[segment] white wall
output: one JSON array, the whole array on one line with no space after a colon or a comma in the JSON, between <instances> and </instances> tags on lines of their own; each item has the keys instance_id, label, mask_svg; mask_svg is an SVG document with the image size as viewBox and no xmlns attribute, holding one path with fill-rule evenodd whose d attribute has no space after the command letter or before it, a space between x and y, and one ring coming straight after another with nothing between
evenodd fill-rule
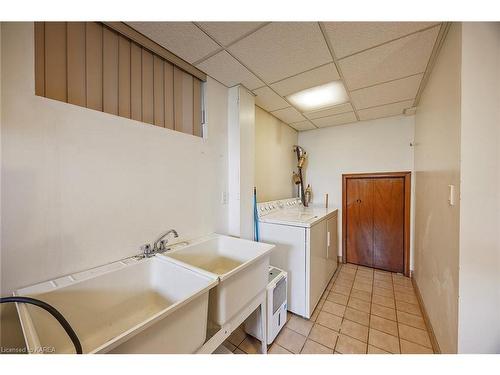
<instances>
[{"instance_id":1,"label":"white wall","mask_svg":"<svg viewBox=\"0 0 500 375\"><path fill-rule=\"evenodd\" d=\"M415 192L415 238L414 275L442 353L455 353L457 348L459 226L460 202L456 199L456 206L448 206L448 185L455 185L457 189L456 197L459 198L460 170L460 67L461 35L460 24L452 24L422 96L416 113L415 134Z\"/></svg>"},{"instance_id":2,"label":"white wall","mask_svg":"<svg viewBox=\"0 0 500 375\"><path fill-rule=\"evenodd\" d=\"M368 121L308 131L299 133L299 144L308 152L308 158L304 173L306 184L311 184L313 195L313 204L324 204L325 194L329 193L329 207L337 206L339 210L339 217L342 217L342 174L349 173L403 171L413 171L413 150L409 143L413 141L414 129L414 117L399 116L388 118ZM341 235L339 235L339 256L342 252L341 241ZM339 219L339 234L342 233L342 223Z\"/></svg>"},{"instance_id":3,"label":"white wall","mask_svg":"<svg viewBox=\"0 0 500 375\"><path fill-rule=\"evenodd\" d=\"M34 47L32 23L3 23L1 31L1 86L2 94L1 133L2 192L1 201L1 293L5 295L20 287L136 254L141 244L151 241L161 232L169 228L176 228L182 237L195 237L214 231L227 232L227 210L220 200L221 193L227 190L227 89L212 79L208 80L207 91L208 140L40 97L34 95Z\"/></svg>"},{"instance_id":4,"label":"white wall","mask_svg":"<svg viewBox=\"0 0 500 375\"><path fill-rule=\"evenodd\" d=\"M229 220L228 229L230 235L248 239L254 239L254 214L253 193L255 169L255 106L254 95L242 86L236 86L229 89L228 105L229 163L229 203L228 210Z\"/></svg>"},{"instance_id":5,"label":"white wall","mask_svg":"<svg viewBox=\"0 0 500 375\"><path fill-rule=\"evenodd\" d=\"M462 35L461 96L462 100L461 115L461 162L460 253L458 353L500 353L500 241L498 236L500 232L500 45L500 23L462 23Z\"/></svg>"},{"instance_id":6,"label":"white wall","mask_svg":"<svg viewBox=\"0 0 500 375\"><path fill-rule=\"evenodd\" d=\"M292 147L298 143L298 132L266 111L256 106L255 109L255 182L257 189L257 198L259 202L262 202L286 198L291 198L296 196L296 188L292 181L292 172L296 170L297 159Z\"/></svg>"}]
</instances>

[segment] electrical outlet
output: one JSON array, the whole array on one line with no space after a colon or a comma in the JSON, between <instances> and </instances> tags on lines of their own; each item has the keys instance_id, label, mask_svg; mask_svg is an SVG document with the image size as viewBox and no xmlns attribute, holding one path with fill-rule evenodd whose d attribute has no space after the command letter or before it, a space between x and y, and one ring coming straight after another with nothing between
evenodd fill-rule
<instances>
[{"instance_id":1,"label":"electrical outlet","mask_svg":"<svg viewBox=\"0 0 500 375\"><path fill-rule=\"evenodd\" d=\"M228 193L225 191L224 190L221 194L221 203L222 205L226 205L228 200Z\"/></svg>"}]
</instances>

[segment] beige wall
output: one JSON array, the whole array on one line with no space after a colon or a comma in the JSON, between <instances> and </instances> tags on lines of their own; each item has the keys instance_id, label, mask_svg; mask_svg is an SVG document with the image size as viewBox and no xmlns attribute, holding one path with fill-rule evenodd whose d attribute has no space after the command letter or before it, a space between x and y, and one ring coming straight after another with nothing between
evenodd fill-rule
<instances>
[{"instance_id":1,"label":"beige wall","mask_svg":"<svg viewBox=\"0 0 500 375\"><path fill-rule=\"evenodd\" d=\"M413 140L414 130L414 117L398 116L393 117L319 129L299 133L299 144L308 151L308 159L305 176L306 182L311 184L314 204L324 204L325 194L329 193L329 206L339 207L339 217L341 217L342 201L342 174L347 173L406 171L413 171L413 150L410 144ZM341 255L341 236L339 236L339 255ZM339 234L342 229L342 224L340 219L339 224Z\"/></svg>"},{"instance_id":2,"label":"beige wall","mask_svg":"<svg viewBox=\"0 0 500 375\"><path fill-rule=\"evenodd\" d=\"M481 23L462 23L462 38L461 93L462 97L461 120L461 167L460 246L459 304L458 351L462 353L500 353L500 239L500 145L500 23Z\"/></svg>"},{"instance_id":3,"label":"beige wall","mask_svg":"<svg viewBox=\"0 0 500 375\"><path fill-rule=\"evenodd\" d=\"M257 189L257 198L259 202L274 200L285 198L290 198L296 195L296 190L292 182L292 173L296 168L296 157L292 149L293 145L298 143L298 132L287 125L261 108L256 106L255 109L255 182Z\"/></svg>"},{"instance_id":4,"label":"beige wall","mask_svg":"<svg viewBox=\"0 0 500 375\"><path fill-rule=\"evenodd\" d=\"M442 352L452 353L457 351L458 290L459 228L460 203L459 198L460 170L460 76L461 24L452 24L422 96L416 113L415 134L415 228L415 237L414 275ZM448 205L448 188L450 184L456 186L456 206Z\"/></svg>"},{"instance_id":5,"label":"beige wall","mask_svg":"<svg viewBox=\"0 0 500 375\"><path fill-rule=\"evenodd\" d=\"M193 237L216 231L225 233L227 226L227 209L220 199L223 191L227 191L227 88L209 78L207 86L208 139L204 139L40 97L34 95L33 23L4 23L1 27L1 106L1 152L2 174L1 219L1 294L6 295L20 287L137 254L140 245L152 240L165 229L176 228L182 237ZM2 327L11 318L2 315Z\"/></svg>"}]
</instances>

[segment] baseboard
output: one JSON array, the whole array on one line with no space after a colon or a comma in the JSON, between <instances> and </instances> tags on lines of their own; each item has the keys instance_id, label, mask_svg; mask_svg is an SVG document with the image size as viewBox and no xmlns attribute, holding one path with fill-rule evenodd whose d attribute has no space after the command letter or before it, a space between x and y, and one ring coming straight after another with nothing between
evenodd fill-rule
<instances>
[{"instance_id":1,"label":"baseboard","mask_svg":"<svg viewBox=\"0 0 500 375\"><path fill-rule=\"evenodd\" d=\"M431 344L435 353L438 354L442 354L436 337L431 323L424 303L417 283L413 275L413 271L410 271L410 276L412 284L416 293L417 298L422 310L423 314L424 321L427 327L429 333Z\"/></svg>"},{"instance_id":2,"label":"baseboard","mask_svg":"<svg viewBox=\"0 0 500 375\"><path fill-rule=\"evenodd\" d=\"M338 264L342 264L343 262L342 256L338 256Z\"/></svg>"}]
</instances>

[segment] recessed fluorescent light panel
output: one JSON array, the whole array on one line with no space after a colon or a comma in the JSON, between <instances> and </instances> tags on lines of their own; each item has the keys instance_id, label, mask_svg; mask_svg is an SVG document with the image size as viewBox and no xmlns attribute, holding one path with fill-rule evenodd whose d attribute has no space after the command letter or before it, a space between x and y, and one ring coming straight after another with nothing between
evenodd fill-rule
<instances>
[{"instance_id":1,"label":"recessed fluorescent light panel","mask_svg":"<svg viewBox=\"0 0 500 375\"><path fill-rule=\"evenodd\" d=\"M334 81L329 83L303 90L286 97L293 105L302 111L311 111L325 108L344 103L348 101L348 97L344 86L341 81Z\"/></svg>"}]
</instances>

